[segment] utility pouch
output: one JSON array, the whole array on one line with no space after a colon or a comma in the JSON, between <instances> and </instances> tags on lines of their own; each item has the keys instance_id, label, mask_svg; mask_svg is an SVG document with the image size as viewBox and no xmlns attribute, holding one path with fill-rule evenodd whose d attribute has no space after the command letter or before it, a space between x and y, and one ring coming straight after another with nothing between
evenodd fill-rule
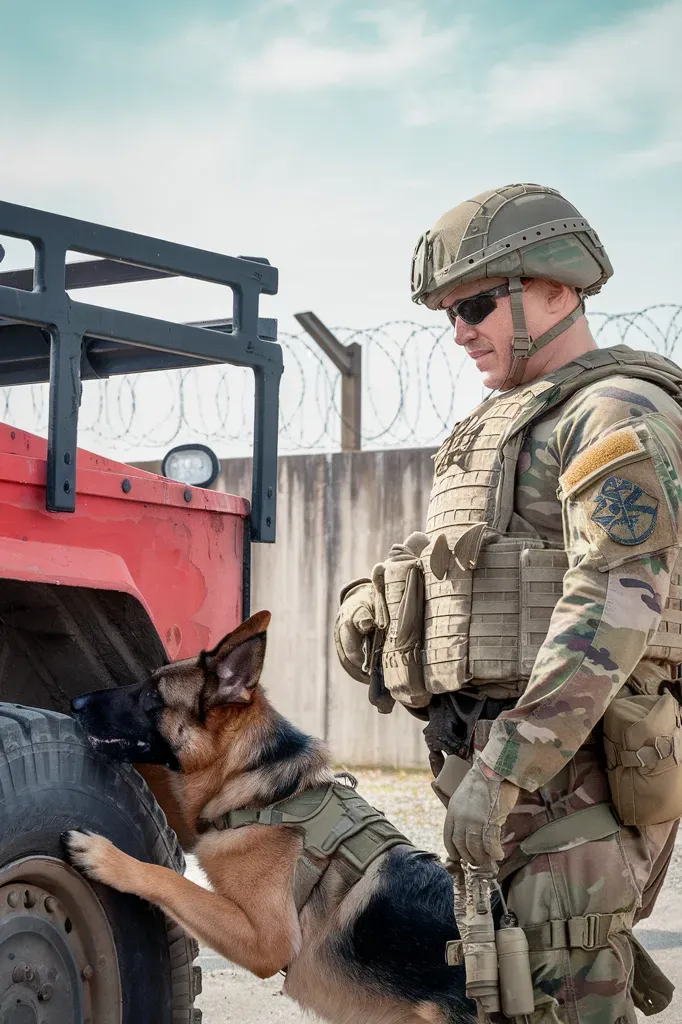
<instances>
[{"instance_id":1,"label":"utility pouch","mask_svg":"<svg viewBox=\"0 0 682 1024\"><path fill-rule=\"evenodd\" d=\"M671 1002L675 987L658 966L634 935L630 932L628 936L633 954L634 968L631 992L634 1004L646 1017L662 1012Z\"/></svg>"},{"instance_id":2,"label":"utility pouch","mask_svg":"<svg viewBox=\"0 0 682 1024\"><path fill-rule=\"evenodd\" d=\"M386 688L394 699L410 707L422 707L428 704L431 698L424 685L422 654L424 619L424 579L420 557L408 549L407 541L399 558L388 558L383 564L383 586L389 621L382 652L383 677Z\"/></svg>"},{"instance_id":3,"label":"utility pouch","mask_svg":"<svg viewBox=\"0 0 682 1024\"><path fill-rule=\"evenodd\" d=\"M624 825L645 826L673 821L682 817L682 708L673 694L667 691L661 695L633 695L614 698L603 717L603 732L608 776L613 804Z\"/></svg>"}]
</instances>

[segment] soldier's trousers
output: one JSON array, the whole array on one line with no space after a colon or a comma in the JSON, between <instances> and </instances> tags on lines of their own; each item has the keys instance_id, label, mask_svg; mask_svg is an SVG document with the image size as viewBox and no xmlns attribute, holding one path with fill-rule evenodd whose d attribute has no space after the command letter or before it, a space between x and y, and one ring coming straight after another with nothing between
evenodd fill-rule
<instances>
[{"instance_id":1,"label":"soldier's trousers","mask_svg":"<svg viewBox=\"0 0 682 1024\"><path fill-rule=\"evenodd\" d=\"M631 914L634 923L650 912L663 879L673 844L674 834L669 824L641 830L626 828L606 839L585 843L565 851L539 855L512 877L508 892L508 903L518 916L521 926L529 929L550 922L591 915ZM603 948L559 948L536 950L530 954L536 1009L530 1018L531 1024L636 1024L637 1019L631 993L633 978L633 953L626 931L614 931ZM561 935L561 927L542 930Z\"/></svg>"},{"instance_id":2,"label":"soldier's trousers","mask_svg":"<svg viewBox=\"0 0 682 1024\"><path fill-rule=\"evenodd\" d=\"M519 919L519 924L537 937L538 926L557 923L541 930L553 934L553 940L530 953L536 1010L528 1017L529 1024L636 1024L637 1018L631 991L635 980L633 952L627 931L614 931L603 945L585 949L560 939L562 921L594 915L626 915L634 924L650 915L670 862L677 830L677 822L640 829L621 826L618 832L601 840L581 843L559 852L541 854L508 877L504 884L508 903ZM532 793L522 790L502 833L505 861L517 854L520 844L543 825L596 804L610 803L610 792L600 743L592 737L548 784ZM478 720L474 746L480 751L486 744L491 722Z\"/></svg>"}]
</instances>

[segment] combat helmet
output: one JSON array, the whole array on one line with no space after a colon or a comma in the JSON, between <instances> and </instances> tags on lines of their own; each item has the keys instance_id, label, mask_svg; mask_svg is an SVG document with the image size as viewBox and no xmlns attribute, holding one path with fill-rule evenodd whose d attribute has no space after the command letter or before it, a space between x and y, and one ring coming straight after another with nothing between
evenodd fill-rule
<instances>
[{"instance_id":1,"label":"combat helmet","mask_svg":"<svg viewBox=\"0 0 682 1024\"><path fill-rule=\"evenodd\" d=\"M443 298L459 285L475 280L499 277L508 279L514 334L511 371L505 385L513 386L521 380L526 359L563 332L584 313L584 296L596 294L613 273L612 265L596 233L573 205L554 189L536 184L514 184L484 192L450 210L419 238L413 255L411 280L412 300L437 309ZM522 278L541 278L558 281L576 289L580 302L574 311L538 338L529 338L522 301Z\"/></svg>"}]
</instances>

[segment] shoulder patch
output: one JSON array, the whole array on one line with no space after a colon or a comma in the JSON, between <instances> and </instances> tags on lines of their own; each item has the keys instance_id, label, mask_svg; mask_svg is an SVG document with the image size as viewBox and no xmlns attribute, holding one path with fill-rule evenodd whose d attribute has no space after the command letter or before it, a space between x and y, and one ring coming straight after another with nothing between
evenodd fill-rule
<instances>
[{"instance_id":1,"label":"shoulder patch","mask_svg":"<svg viewBox=\"0 0 682 1024\"><path fill-rule=\"evenodd\" d=\"M641 544L652 535L658 515L659 500L645 491L637 484L625 478L610 476L603 484L593 501L595 507L590 518L601 527L611 540L619 544L631 546Z\"/></svg>"},{"instance_id":2,"label":"shoulder patch","mask_svg":"<svg viewBox=\"0 0 682 1024\"><path fill-rule=\"evenodd\" d=\"M636 460L649 457L646 447L632 425L613 432L590 445L573 460L559 479L564 497L585 486L594 479L603 475L605 471Z\"/></svg>"},{"instance_id":3,"label":"shoulder patch","mask_svg":"<svg viewBox=\"0 0 682 1024\"><path fill-rule=\"evenodd\" d=\"M618 567L629 561L671 548L681 547L676 525L673 520L664 484L654 459L631 454L618 473L613 471L613 461L576 485L570 494L561 497L564 512L567 549L577 555L584 550L591 549L601 571Z\"/></svg>"}]
</instances>

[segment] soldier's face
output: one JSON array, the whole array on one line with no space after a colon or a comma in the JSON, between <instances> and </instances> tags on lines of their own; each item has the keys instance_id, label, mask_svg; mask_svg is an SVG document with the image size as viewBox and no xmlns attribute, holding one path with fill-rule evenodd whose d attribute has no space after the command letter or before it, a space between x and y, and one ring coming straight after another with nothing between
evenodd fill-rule
<instances>
[{"instance_id":1,"label":"soldier's face","mask_svg":"<svg viewBox=\"0 0 682 1024\"><path fill-rule=\"evenodd\" d=\"M511 368L513 333L510 300L508 296L496 296L494 309L479 323L472 325L457 316L454 329L455 342L473 359L486 387L494 390L499 388L507 379ZM551 285L547 282L534 280L524 283L523 301L526 320L530 336L538 336L550 325L551 314L547 307L546 294ZM449 308L461 300L507 283L505 278L487 278L456 287L442 302L442 308ZM531 357L524 379L532 379L533 361Z\"/></svg>"}]
</instances>

